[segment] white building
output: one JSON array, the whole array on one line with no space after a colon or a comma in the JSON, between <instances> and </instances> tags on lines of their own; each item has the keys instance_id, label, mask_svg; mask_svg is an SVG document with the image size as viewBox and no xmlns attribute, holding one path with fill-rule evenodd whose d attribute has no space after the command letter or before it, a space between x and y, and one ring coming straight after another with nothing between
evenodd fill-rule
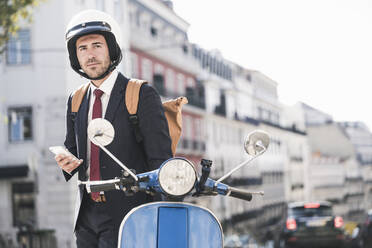
<instances>
[{"instance_id":1,"label":"white building","mask_svg":"<svg viewBox=\"0 0 372 248\"><path fill-rule=\"evenodd\" d=\"M311 200L326 199L334 203L335 211L346 219L356 221L360 221L363 214L368 207L366 205L370 203L369 183L370 171L369 166L361 166L364 161L367 165L371 152L369 146L371 139L371 135L368 129L364 125L350 122L340 123L334 123L331 116L304 103L300 103L295 106L302 109L306 125L310 150L310 160L308 174L309 182L307 191ZM363 155L365 159L362 161Z\"/></svg>"},{"instance_id":2,"label":"white building","mask_svg":"<svg viewBox=\"0 0 372 248\"><path fill-rule=\"evenodd\" d=\"M343 122L338 124L344 129L347 136L350 140L354 147L356 153L356 157L361 170L361 174L363 178L364 184L364 209L372 209L372 203L370 199L372 198L372 135L369 129L363 123L359 122Z\"/></svg>"},{"instance_id":3,"label":"white building","mask_svg":"<svg viewBox=\"0 0 372 248\"><path fill-rule=\"evenodd\" d=\"M364 196L361 171L356 159L354 147L338 124L333 123L315 126L310 126L307 130L311 154L309 166L310 196L310 200L327 200L334 203L334 208L336 213L345 217L352 219L355 212L360 213L364 208Z\"/></svg>"},{"instance_id":4,"label":"white building","mask_svg":"<svg viewBox=\"0 0 372 248\"><path fill-rule=\"evenodd\" d=\"M316 125L328 123L331 123L333 120L332 116L320 110L314 108L304 103L300 103L302 102L296 104L302 108L306 127L307 126Z\"/></svg>"}]
</instances>

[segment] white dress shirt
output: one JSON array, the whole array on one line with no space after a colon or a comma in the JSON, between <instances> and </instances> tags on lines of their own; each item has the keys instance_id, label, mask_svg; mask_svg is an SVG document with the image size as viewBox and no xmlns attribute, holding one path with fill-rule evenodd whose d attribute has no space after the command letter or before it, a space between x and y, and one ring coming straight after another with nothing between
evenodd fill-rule
<instances>
[{"instance_id":1,"label":"white dress shirt","mask_svg":"<svg viewBox=\"0 0 372 248\"><path fill-rule=\"evenodd\" d=\"M107 108L111 93L112 90L117 78L118 74L118 72L116 68L111 74L99 87L99 89L103 91L104 92L101 97L102 109L102 118L104 118ZM92 117L93 105L96 97L94 93L94 90L98 88L96 87L91 81L90 86L90 98L88 114L88 126L91 121L92 121ZM90 179L90 165L91 143L89 139L89 137L87 140L87 158L86 156L87 161L86 161L88 166L87 173L88 178Z\"/></svg>"}]
</instances>

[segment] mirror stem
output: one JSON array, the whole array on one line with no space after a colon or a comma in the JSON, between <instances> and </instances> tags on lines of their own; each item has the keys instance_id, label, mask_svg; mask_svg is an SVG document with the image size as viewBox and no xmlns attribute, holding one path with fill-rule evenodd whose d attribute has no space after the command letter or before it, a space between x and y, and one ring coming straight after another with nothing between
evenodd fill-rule
<instances>
[{"instance_id":1,"label":"mirror stem","mask_svg":"<svg viewBox=\"0 0 372 248\"><path fill-rule=\"evenodd\" d=\"M242 167L256 158L262 154L266 151L266 148L263 146L259 144L256 145L259 146L264 149L262 150L256 155L249 159L245 161L239 165L223 176L215 182L215 186L217 186L217 184L221 182L231 175L233 173L238 170Z\"/></svg>"},{"instance_id":2,"label":"mirror stem","mask_svg":"<svg viewBox=\"0 0 372 248\"><path fill-rule=\"evenodd\" d=\"M130 170L119 160L112 154L103 146L101 145L95 137L93 137L94 140L103 151L107 154L117 163L131 176L136 180L134 181L138 181L138 177Z\"/></svg>"}]
</instances>

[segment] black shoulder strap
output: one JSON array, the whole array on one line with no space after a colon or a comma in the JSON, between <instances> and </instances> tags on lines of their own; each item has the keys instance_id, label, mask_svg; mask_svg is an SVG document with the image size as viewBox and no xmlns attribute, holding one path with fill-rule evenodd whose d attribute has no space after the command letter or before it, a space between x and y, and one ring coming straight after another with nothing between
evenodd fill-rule
<instances>
[{"instance_id":1,"label":"black shoulder strap","mask_svg":"<svg viewBox=\"0 0 372 248\"><path fill-rule=\"evenodd\" d=\"M132 125L134 129L136 140L139 143L143 141L143 136L140 130L139 124L139 120L137 115L137 111L139 100L139 95L142 84L146 84L147 82L143 80L135 79L130 79L127 85L126 90L125 102L129 115L129 121Z\"/></svg>"},{"instance_id":2,"label":"black shoulder strap","mask_svg":"<svg viewBox=\"0 0 372 248\"><path fill-rule=\"evenodd\" d=\"M138 118L137 114L132 114L134 115L129 115L129 121L132 125L133 126L136 139L137 143L139 143L143 141L143 136L140 130Z\"/></svg>"}]
</instances>

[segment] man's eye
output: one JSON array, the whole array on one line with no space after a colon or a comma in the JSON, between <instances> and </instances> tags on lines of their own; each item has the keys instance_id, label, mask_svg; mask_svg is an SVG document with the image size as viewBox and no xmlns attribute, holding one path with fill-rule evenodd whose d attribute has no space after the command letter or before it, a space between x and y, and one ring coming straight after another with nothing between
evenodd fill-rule
<instances>
[{"instance_id":1,"label":"man's eye","mask_svg":"<svg viewBox=\"0 0 372 248\"><path fill-rule=\"evenodd\" d=\"M85 51L87 49L85 47L81 47L80 49L79 47L79 51Z\"/></svg>"}]
</instances>

